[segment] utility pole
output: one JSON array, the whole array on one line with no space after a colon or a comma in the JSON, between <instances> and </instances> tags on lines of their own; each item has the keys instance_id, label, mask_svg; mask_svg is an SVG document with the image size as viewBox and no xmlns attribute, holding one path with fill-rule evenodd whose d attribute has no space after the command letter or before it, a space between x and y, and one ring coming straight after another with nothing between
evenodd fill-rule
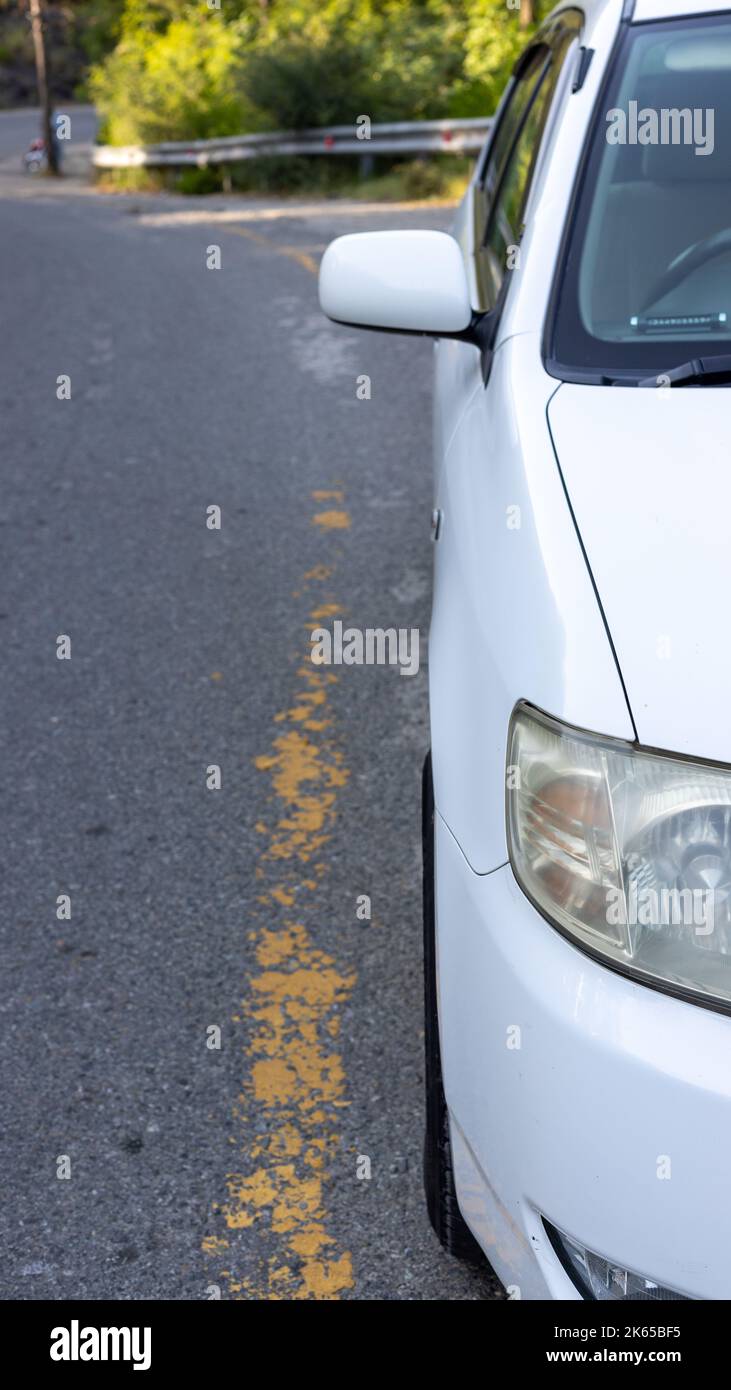
<instances>
[{"instance_id":1,"label":"utility pole","mask_svg":"<svg viewBox=\"0 0 731 1390\"><path fill-rule=\"evenodd\" d=\"M56 139L52 119L52 107L48 82L42 4L42 0L28 0L34 48L39 100L41 111L42 131L46 146L48 173L55 175L59 174Z\"/></svg>"},{"instance_id":2,"label":"utility pole","mask_svg":"<svg viewBox=\"0 0 731 1390\"><path fill-rule=\"evenodd\" d=\"M519 27L523 30L534 22L535 16L535 9L534 0L520 0L520 8Z\"/></svg>"}]
</instances>

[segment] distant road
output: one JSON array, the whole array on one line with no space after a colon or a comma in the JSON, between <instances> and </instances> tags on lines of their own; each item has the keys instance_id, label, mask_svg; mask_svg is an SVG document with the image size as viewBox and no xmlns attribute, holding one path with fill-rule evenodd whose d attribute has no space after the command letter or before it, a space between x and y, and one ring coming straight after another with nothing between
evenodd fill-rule
<instances>
[{"instance_id":1,"label":"distant road","mask_svg":"<svg viewBox=\"0 0 731 1390\"><path fill-rule=\"evenodd\" d=\"M33 139L41 134L41 118L39 108L27 108L0 111L0 173L18 171L21 167L22 157ZM57 114L68 114L71 118L71 143L67 146L62 146L62 150L67 159L70 153L75 168L77 166L77 156L88 149L94 140L97 124L97 114L92 106L65 103L57 106Z\"/></svg>"}]
</instances>

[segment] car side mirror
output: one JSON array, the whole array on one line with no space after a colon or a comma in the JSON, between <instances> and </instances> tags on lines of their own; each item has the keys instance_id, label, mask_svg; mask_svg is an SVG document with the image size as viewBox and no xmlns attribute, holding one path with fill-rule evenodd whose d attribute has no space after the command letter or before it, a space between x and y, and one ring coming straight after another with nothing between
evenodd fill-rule
<instances>
[{"instance_id":1,"label":"car side mirror","mask_svg":"<svg viewBox=\"0 0 731 1390\"><path fill-rule=\"evenodd\" d=\"M440 231L411 230L361 233L339 237L328 246L320 266L319 293L321 309L331 320L351 326L465 341L485 346L479 326L488 316L473 313L461 249L453 237Z\"/></svg>"}]
</instances>

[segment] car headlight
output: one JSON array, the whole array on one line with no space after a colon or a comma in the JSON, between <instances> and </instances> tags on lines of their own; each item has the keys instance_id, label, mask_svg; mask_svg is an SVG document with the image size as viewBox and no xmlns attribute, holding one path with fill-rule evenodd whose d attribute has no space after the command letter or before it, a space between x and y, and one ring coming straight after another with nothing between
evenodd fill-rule
<instances>
[{"instance_id":1,"label":"car headlight","mask_svg":"<svg viewBox=\"0 0 731 1390\"><path fill-rule=\"evenodd\" d=\"M731 1004L731 771L644 751L635 746L568 727L522 703L514 711L508 743L507 792L508 843L512 867L521 887L544 915L575 942L650 984L694 995L709 1003Z\"/></svg>"}]
</instances>

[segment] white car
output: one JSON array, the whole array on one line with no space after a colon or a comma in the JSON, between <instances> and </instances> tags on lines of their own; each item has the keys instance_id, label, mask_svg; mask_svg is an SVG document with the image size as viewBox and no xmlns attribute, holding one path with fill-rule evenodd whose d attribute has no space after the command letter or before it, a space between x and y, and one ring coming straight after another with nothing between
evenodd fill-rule
<instances>
[{"instance_id":1,"label":"white car","mask_svg":"<svg viewBox=\"0 0 731 1390\"><path fill-rule=\"evenodd\" d=\"M425 1175L431 1221L448 1251L468 1256L481 1247L513 1297L527 1299L666 1300L731 1298L729 1170L731 1109L731 12L710 0L589 0L556 8L516 68L450 236L428 230L341 237L326 250L319 279L322 309L337 322L434 336L436 363L435 582L430 644L431 754L424 775L427 1121Z\"/></svg>"}]
</instances>

